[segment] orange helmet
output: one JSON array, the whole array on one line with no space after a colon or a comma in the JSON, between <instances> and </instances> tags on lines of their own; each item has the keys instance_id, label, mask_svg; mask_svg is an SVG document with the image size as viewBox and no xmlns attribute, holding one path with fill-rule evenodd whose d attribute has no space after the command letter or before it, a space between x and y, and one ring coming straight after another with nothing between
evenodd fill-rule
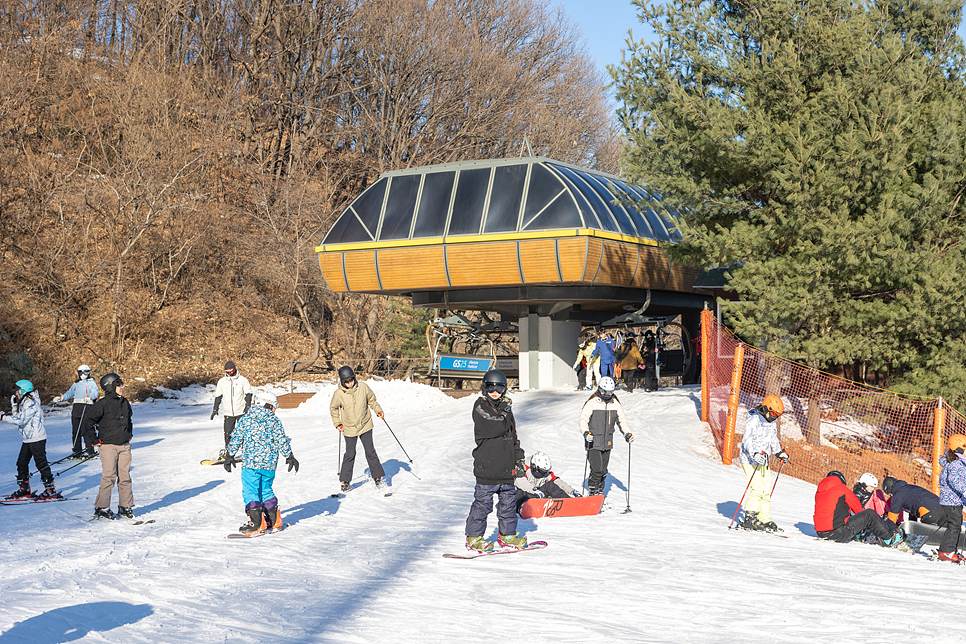
<instances>
[{"instance_id":1,"label":"orange helmet","mask_svg":"<svg viewBox=\"0 0 966 644\"><path fill-rule=\"evenodd\" d=\"M768 395L763 400L762 405L776 418L780 417L784 411L784 406L782 401L777 395Z\"/></svg>"},{"instance_id":2,"label":"orange helmet","mask_svg":"<svg viewBox=\"0 0 966 644\"><path fill-rule=\"evenodd\" d=\"M960 434L954 434L949 437L947 444L949 449L953 451L959 450L962 454L966 449L966 435Z\"/></svg>"}]
</instances>

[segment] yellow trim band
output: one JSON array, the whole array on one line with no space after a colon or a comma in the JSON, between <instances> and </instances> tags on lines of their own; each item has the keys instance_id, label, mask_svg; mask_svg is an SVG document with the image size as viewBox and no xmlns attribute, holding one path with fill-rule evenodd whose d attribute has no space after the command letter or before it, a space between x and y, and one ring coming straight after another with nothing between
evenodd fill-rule
<instances>
[{"instance_id":1,"label":"yellow trim band","mask_svg":"<svg viewBox=\"0 0 966 644\"><path fill-rule=\"evenodd\" d=\"M588 228L566 229L555 231L541 231L479 235L469 235L372 242L358 242L321 245L314 248L317 253L416 247L438 245L445 245L540 239L556 239L570 237L592 237L635 244L643 246L661 247L667 244L658 241Z\"/></svg>"}]
</instances>

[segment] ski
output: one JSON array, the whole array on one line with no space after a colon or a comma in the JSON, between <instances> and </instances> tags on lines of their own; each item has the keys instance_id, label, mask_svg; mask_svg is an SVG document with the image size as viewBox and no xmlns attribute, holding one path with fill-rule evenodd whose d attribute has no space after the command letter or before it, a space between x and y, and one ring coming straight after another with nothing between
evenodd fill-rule
<instances>
[{"instance_id":1,"label":"ski","mask_svg":"<svg viewBox=\"0 0 966 644\"><path fill-rule=\"evenodd\" d=\"M742 528L738 525L729 528L729 530L760 534L767 534L787 539L789 536L776 531L764 530L750 530Z\"/></svg>"},{"instance_id":2,"label":"ski","mask_svg":"<svg viewBox=\"0 0 966 644\"><path fill-rule=\"evenodd\" d=\"M89 497L66 497L60 496L48 498L41 498L37 496L32 496L32 497L16 499L6 499L0 500L0 505L7 505L9 506L45 503L64 501L78 500Z\"/></svg>"},{"instance_id":3,"label":"ski","mask_svg":"<svg viewBox=\"0 0 966 644\"><path fill-rule=\"evenodd\" d=\"M470 559L494 555L508 554L532 550L541 549L547 547L547 542L541 541L529 542L526 547L518 549L509 548L505 549L497 549L487 552L475 552L464 554L452 554L448 553L441 555L445 558L462 559Z\"/></svg>"},{"instance_id":4,"label":"ski","mask_svg":"<svg viewBox=\"0 0 966 644\"><path fill-rule=\"evenodd\" d=\"M231 533L227 535L227 539L250 539L266 535L274 534L282 531L289 527L289 524L284 524L277 528L268 529L259 532L248 534L240 532Z\"/></svg>"}]
</instances>

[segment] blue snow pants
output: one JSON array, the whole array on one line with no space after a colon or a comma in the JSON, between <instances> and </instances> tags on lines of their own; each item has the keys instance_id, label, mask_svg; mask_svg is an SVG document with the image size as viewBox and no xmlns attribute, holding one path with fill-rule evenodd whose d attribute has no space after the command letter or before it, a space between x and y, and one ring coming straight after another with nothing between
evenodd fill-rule
<instances>
[{"instance_id":1,"label":"blue snow pants","mask_svg":"<svg viewBox=\"0 0 966 644\"><path fill-rule=\"evenodd\" d=\"M487 526L487 518L493 509L493 494L498 495L497 506L498 527L500 535L515 535L517 531L516 496L516 487L512 484L486 485L477 484L475 488L474 497L466 523L465 533L467 537L484 537Z\"/></svg>"},{"instance_id":2,"label":"blue snow pants","mask_svg":"<svg viewBox=\"0 0 966 644\"><path fill-rule=\"evenodd\" d=\"M269 500L275 497L272 487L276 473L274 470L256 469L242 468L241 473L242 489L243 499L247 507L254 502L260 505Z\"/></svg>"}]
</instances>

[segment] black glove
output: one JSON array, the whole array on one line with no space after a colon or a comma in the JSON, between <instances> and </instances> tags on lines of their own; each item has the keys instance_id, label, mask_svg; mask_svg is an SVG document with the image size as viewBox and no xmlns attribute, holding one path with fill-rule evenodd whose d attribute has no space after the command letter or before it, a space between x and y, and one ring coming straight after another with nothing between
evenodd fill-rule
<instances>
[{"instance_id":1,"label":"black glove","mask_svg":"<svg viewBox=\"0 0 966 644\"><path fill-rule=\"evenodd\" d=\"M522 477L526 476L526 466L524 461L525 460L521 459L516 462L515 467L515 477Z\"/></svg>"},{"instance_id":2,"label":"black glove","mask_svg":"<svg viewBox=\"0 0 966 644\"><path fill-rule=\"evenodd\" d=\"M786 450L782 449L775 455L784 462L787 463L789 459L789 455L784 451Z\"/></svg>"},{"instance_id":3,"label":"black glove","mask_svg":"<svg viewBox=\"0 0 966 644\"><path fill-rule=\"evenodd\" d=\"M290 472L294 469L297 474L299 467L299 463L295 457L294 454L290 454L285 461L288 466L288 471Z\"/></svg>"},{"instance_id":4,"label":"black glove","mask_svg":"<svg viewBox=\"0 0 966 644\"><path fill-rule=\"evenodd\" d=\"M633 434L629 432L624 433L624 437L627 443L629 443L633 442Z\"/></svg>"},{"instance_id":5,"label":"black glove","mask_svg":"<svg viewBox=\"0 0 966 644\"><path fill-rule=\"evenodd\" d=\"M593 434L589 431L584 432L585 448L588 449L592 448L594 441Z\"/></svg>"},{"instance_id":6,"label":"black glove","mask_svg":"<svg viewBox=\"0 0 966 644\"><path fill-rule=\"evenodd\" d=\"M232 467L237 465L237 461L234 456L230 454L226 454L224 463L224 467L226 472L231 473Z\"/></svg>"}]
</instances>

